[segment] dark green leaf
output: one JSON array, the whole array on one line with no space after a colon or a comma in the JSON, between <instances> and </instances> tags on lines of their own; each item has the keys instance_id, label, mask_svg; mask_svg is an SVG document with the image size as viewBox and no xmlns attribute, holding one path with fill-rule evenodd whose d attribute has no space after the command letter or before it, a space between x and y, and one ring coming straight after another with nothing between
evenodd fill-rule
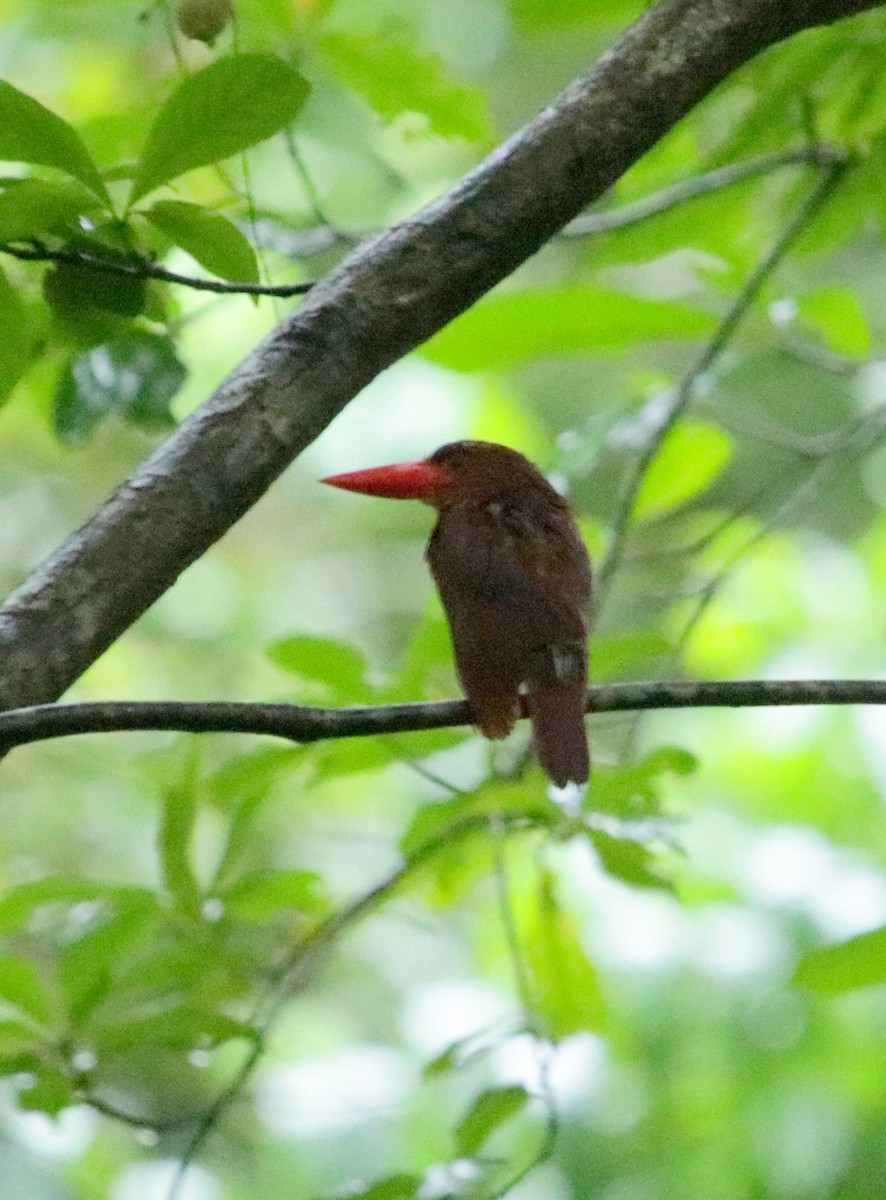
<instances>
[{"instance_id":1,"label":"dark green leaf","mask_svg":"<svg viewBox=\"0 0 886 1200\"><path fill-rule=\"evenodd\" d=\"M310 88L302 76L277 57L255 53L224 57L181 82L162 108L150 132L134 178L131 203L165 183L197 167L219 162L268 138L294 120L306 100Z\"/></svg>"},{"instance_id":2,"label":"dark green leaf","mask_svg":"<svg viewBox=\"0 0 886 1200\"><path fill-rule=\"evenodd\" d=\"M168 406L185 379L185 368L178 359L171 339L164 336L135 331L108 343L97 346L74 357L63 371L57 387L54 404L54 425L59 436L72 441L84 439L105 416L113 412L151 431L167 428L173 423Z\"/></svg>"},{"instance_id":3,"label":"dark green leaf","mask_svg":"<svg viewBox=\"0 0 886 1200\"><path fill-rule=\"evenodd\" d=\"M0 159L55 167L78 179L103 200L107 201L107 194L97 169L79 136L71 126L31 97L4 81L0 81Z\"/></svg>"},{"instance_id":4,"label":"dark green leaf","mask_svg":"<svg viewBox=\"0 0 886 1200\"><path fill-rule=\"evenodd\" d=\"M48 233L62 233L74 226L78 217L94 211L97 207L94 195L76 184L32 179L10 180L0 195L0 242L42 239Z\"/></svg>"},{"instance_id":5,"label":"dark green leaf","mask_svg":"<svg viewBox=\"0 0 886 1200\"><path fill-rule=\"evenodd\" d=\"M323 38L319 46L335 74L350 88L358 92L385 120L391 120L408 111L420 113L426 118L431 131L443 137L460 137L470 140L483 140L491 135L491 123L482 91L448 77L441 58L437 54L420 52L415 46L399 37L382 37L336 32Z\"/></svg>"},{"instance_id":6,"label":"dark green leaf","mask_svg":"<svg viewBox=\"0 0 886 1200\"><path fill-rule=\"evenodd\" d=\"M562 908L556 898L553 877L545 870L540 879L536 898L523 939L526 966L530 976L535 1010L544 1021L549 1037L558 1040L579 1032L600 1032L605 1022L605 1004L597 972L585 953L575 922Z\"/></svg>"},{"instance_id":7,"label":"dark green leaf","mask_svg":"<svg viewBox=\"0 0 886 1200\"><path fill-rule=\"evenodd\" d=\"M797 982L817 992L833 994L879 984L886 982L886 925L856 936L843 942L817 949L807 953L798 966L795 976Z\"/></svg>"},{"instance_id":8,"label":"dark green leaf","mask_svg":"<svg viewBox=\"0 0 886 1200\"><path fill-rule=\"evenodd\" d=\"M136 317L144 311L147 297L147 281L138 274L120 272L88 263L60 262L45 274L43 286L45 298L58 316L75 327L95 315L94 310L126 317ZM106 246L79 242L68 244L65 249L81 250L107 259L111 262L132 263L129 257Z\"/></svg>"},{"instance_id":9,"label":"dark green leaf","mask_svg":"<svg viewBox=\"0 0 886 1200\"><path fill-rule=\"evenodd\" d=\"M459 1156L466 1158L476 1157L496 1130L523 1110L531 1098L525 1088L517 1085L488 1089L478 1096L467 1113L459 1123L454 1132L456 1149Z\"/></svg>"},{"instance_id":10,"label":"dark green leaf","mask_svg":"<svg viewBox=\"0 0 886 1200\"><path fill-rule=\"evenodd\" d=\"M457 371L473 371L517 365L542 357L559 354L616 353L638 344L661 339L692 339L705 335L713 326L712 318L698 309L672 301L655 301L591 286L574 285L557 289L502 293L480 302L448 325L422 348L422 353L434 361Z\"/></svg>"},{"instance_id":11,"label":"dark green leaf","mask_svg":"<svg viewBox=\"0 0 886 1200\"><path fill-rule=\"evenodd\" d=\"M10 284L5 275L0 270L0 339L3 349L0 359L0 401L5 400L22 377L30 360L31 343L25 307L19 295Z\"/></svg>"},{"instance_id":12,"label":"dark green leaf","mask_svg":"<svg viewBox=\"0 0 886 1200\"><path fill-rule=\"evenodd\" d=\"M225 217L199 205L174 200L156 202L144 215L157 228L176 245L184 249L205 268L220 277L231 281L253 283L258 282L259 274L255 253L247 239L234 224Z\"/></svg>"}]
</instances>

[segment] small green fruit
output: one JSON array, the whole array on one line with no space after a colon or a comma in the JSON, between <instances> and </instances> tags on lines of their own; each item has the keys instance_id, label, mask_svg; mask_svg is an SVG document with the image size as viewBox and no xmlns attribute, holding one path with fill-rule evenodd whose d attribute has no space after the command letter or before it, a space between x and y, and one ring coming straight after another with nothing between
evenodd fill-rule
<instances>
[{"instance_id":1,"label":"small green fruit","mask_svg":"<svg viewBox=\"0 0 886 1200\"><path fill-rule=\"evenodd\" d=\"M177 11L177 23L182 34L187 37L211 45L232 19L234 14L233 0L180 0Z\"/></svg>"}]
</instances>

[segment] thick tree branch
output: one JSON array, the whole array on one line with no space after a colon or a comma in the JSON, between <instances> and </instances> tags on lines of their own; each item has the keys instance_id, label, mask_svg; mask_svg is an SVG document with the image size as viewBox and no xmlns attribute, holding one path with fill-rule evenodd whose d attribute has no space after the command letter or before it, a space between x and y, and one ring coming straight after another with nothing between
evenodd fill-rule
<instances>
[{"instance_id":1,"label":"thick tree branch","mask_svg":"<svg viewBox=\"0 0 886 1200\"><path fill-rule=\"evenodd\" d=\"M881 0L667 0L651 9L551 105L446 194L405 222L356 249L316 286L296 314L282 323L97 513L33 574L0 611L0 705L10 707L54 699L260 497L273 480L371 379L481 297L594 200L722 80L763 49L799 31L877 7Z\"/></svg>"},{"instance_id":2,"label":"thick tree branch","mask_svg":"<svg viewBox=\"0 0 886 1200\"><path fill-rule=\"evenodd\" d=\"M0 713L0 747L8 748L33 742L81 734L155 730L202 733L223 732L275 736L301 744L334 739L431 730L470 724L471 718L467 701L461 700L326 709L285 703L187 702L103 702L39 705ZM809 680L787 681L748 680L744 681L709 681L641 682L591 686L586 711L597 713L678 708L869 705L886 704L886 680Z\"/></svg>"}]
</instances>

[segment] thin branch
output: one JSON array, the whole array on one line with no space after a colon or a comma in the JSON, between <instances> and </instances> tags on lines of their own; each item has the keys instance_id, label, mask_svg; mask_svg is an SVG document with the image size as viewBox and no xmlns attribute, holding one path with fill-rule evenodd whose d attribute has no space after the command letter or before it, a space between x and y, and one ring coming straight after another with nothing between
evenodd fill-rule
<instances>
[{"instance_id":1,"label":"thin branch","mask_svg":"<svg viewBox=\"0 0 886 1200\"><path fill-rule=\"evenodd\" d=\"M811 144L802 149L764 155L709 171L674 184L639 200L605 211L585 214L569 223L560 233L565 237L588 236L617 230L642 221L693 199L725 189L750 179L792 166L820 165L847 161L846 152L837 147ZM209 280L174 272L141 255L132 254L126 260L68 247L51 249L38 241L27 247L6 243L0 244L0 252L23 261L59 262L131 277L169 282L195 290L221 294L241 294L285 298L308 293L314 282L284 285ZM284 132L288 150L305 188L316 224L312 229L297 231L281 229L275 234L257 235L270 224L252 212L246 223L252 242L285 253L287 257L298 258L314 255L348 239L325 219L317 193L291 131Z\"/></svg>"},{"instance_id":2,"label":"thin branch","mask_svg":"<svg viewBox=\"0 0 886 1200\"><path fill-rule=\"evenodd\" d=\"M320 227L332 227L325 214L319 193L310 174L291 127L287 126L284 130L284 138L288 153L302 184L306 196L315 222Z\"/></svg>"},{"instance_id":3,"label":"thin branch","mask_svg":"<svg viewBox=\"0 0 886 1200\"><path fill-rule=\"evenodd\" d=\"M313 282L284 285L269 285L245 282L230 282L192 277L173 272L142 256L132 255L125 259L108 257L86 251L67 248L51 249L39 242L27 248L3 242L0 247L0 252L24 261L42 261L63 263L141 279L154 279L177 284L196 290L214 293L270 296L286 298L306 294L314 286Z\"/></svg>"},{"instance_id":4,"label":"thin branch","mask_svg":"<svg viewBox=\"0 0 886 1200\"><path fill-rule=\"evenodd\" d=\"M697 593L694 605L674 644L674 651L677 656L686 645L705 612L737 567L755 547L772 535L781 521L807 497L814 494L821 486L823 480L835 467L839 458L851 452L862 453L877 445L883 439L886 411L881 409L869 414L863 414L843 428L820 436L821 443L815 450L807 449L806 456L814 461L814 468L782 500L762 525L753 531L740 546L735 549L718 571L705 581Z\"/></svg>"},{"instance_id":5,"label":"thin branch","mask_svg":"<svg viewBox=\"0 0 886 1200\"><path fill-rule=\"evenodd\" d=\"M116 1105L91 1092L88 1087L81 1087L77 1093L78 1101L107 1117L136 1131L161 1136L189 1126L202 1117L202 1113L187 1113L181 1116L162 1118L140 1116Z\"/></svg>"},{"instance_id":6,"label":"thin branch","mask_svg":"<svg viewBox=\"0 0 886 1200\"><path fill-rule=\"evenodd\" d=\"M256 1067L262 1055L262 1044L256 1041L241 1065L229 1081L207 1108L201 1113L194 1132L188 1141L176 1168L167 1196L167 1200L177 1200L187 1172L208 1137L224 1114L237 1099Z\"/></svg>"},{"instance_id":7,"label":"thin branch","mask_svg":"<svg viewBox=\"0 0 886 1200\"><path fill-rule=\"evenodd\" d=\"M825 167L816 185L790 220L768 253L758 264L697 359L674 391L662 413L658 415L654 430L634 462L622 491L613 525L610 544L598 574L598 596L605 597L623 555L631 519L644 478L668 434L691 403L699 380L723 354L742 321L752 307L764 285L783 260L794 241L806 228L833 192L847 170L846 161L836 161Z\"/></svg>"},{"instance_id":8,"label":"thin branch","mask_svg":"<svg viewBox=\"0 0 886 1200\"><path fill-rule=\"evenodd\" d=\"M714 169L686 179L637 200L610 209L584 214L571 222L561 231L561 236L570 237L594 235L614 231L646 220L694 199L724 190L746 181L787 167L845 164L848 160L846 152L840 147L811 143L803 148L762 155Z\"/></svg>"},{"instance_id":9,"label":"thin branch","mask_svg":"<svg viewBox=\"0 0 886 1200\"><path fill-rule=\"evenodd\" d=\"M328 708L279 703L195 702L95 702L34 706L0 713L0 747L7 749L30 743L75 735L135 731L157 731L203 733L232 733L273 736L302 745L328 740L449 728L471 724L471 715L467 700L452 700L389 705ZM886 705L886 680L780 680L637 682L590 686L586 711L593 713L704 707L755 707L815 705Z\"/></svg>"}]
</instances>

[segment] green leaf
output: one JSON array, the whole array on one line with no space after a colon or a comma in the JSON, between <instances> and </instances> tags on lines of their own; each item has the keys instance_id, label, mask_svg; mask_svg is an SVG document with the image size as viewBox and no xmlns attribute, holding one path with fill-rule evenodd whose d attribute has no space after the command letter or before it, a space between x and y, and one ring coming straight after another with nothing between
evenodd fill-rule
<instances>
[{"instance_id":1,"label":"green leaf","mask_svg":"<svg viewBox=\"0 0 886 1200\"><path fill-rule=\"evenodd\" d=\"M715 426L697 422L683 422L672 429L667 435L656 457L645 474L636 502L633 515L638 518L658 515L678 506L704 490L721 472L731 457L732 449L729 437Z\"/></svg>"},{"instance_id":2,"label":"green leaf","mask_svg":"<svg viewBox=\"0 0 886 1200\"><path fill-rule=\"evenodd\" d=\"M863 357L869 353L871 343L869 326L856 293L848 287L834 285L815 289L805 294L799 301L798 314L801 321L815 329L834 353L856 357Z\"/></svg>"},{"instance_id":3,"label":"green leaf","mask_svg":"<svg viewBox=\"0 0 886 1200\"><path fill-rule=\"evenodd\" d=\"M535 901L523 939L525 961L531 984L535 1010L544 1021L550 1038L558 1040L579 1032L601 1032L605 1019L605 1005L597 971L586 955L574 921L557 902L552 874L545 870L541 876Z\"/></svg>"},{"instance_id":4,"label":"green leaf","mask_svg":"<svg viewBox=\"0 0 886 1200\"><path fill-rule=\"evenodd\" d=\"M382 118L392 120L405 112L418 112L426 118L431 131L445 138L459 137L474 141L486 139L491 135L492 127L484 94L479 90L449 77L438 54L420 52L413 44L399 37L361 35L336 32L323 38L318 45L332 70L344 84L360 94Z\"/></svg>"},{"instance_id":5,"label":"green leaf","mask_svg":"<svg viewBox=\"0 0 886 1200\"><path fill-rule=\"evenodd\" d=\"M48 233L61 233L75 225L78 217L95 211L97 205L94 195L76 184L35 179L9 180L0 194L0 242L40 239Z\"/></svg>"},{"instance_id":6,"label":"green leaf","mask_svg":"<svg viewBox=\"0 0 886 1200\"><path fill-rule=\"evenodd\" d=\"M303 77L276 56L252 53L224 57L183 81L164 104L150 132L135 174L130 203L190 170L226 159L268 138L294 120L308 96L309 87Z\"/></svg>"},{"instance_id":7,"label":"green leaf","mask_svg":"<svg viewBox=\"0 0 886 1200\"><path fill-rule=\"evenodd\" d=\"M4 273L0 270L0 339L3 349L0 359L0 402L6 399L22 377L30 362L32 338L29 334L26 309L18 293L9 283Z\"/></svg>"},{"instance_id":8,"label":"green leaf","mask_svg":"<svg viewBox=\"0 0 886 1200\"><path fill-rule=\"evenodd\" d=\"M31 97L4 81L0 81L0 160L22 162L57 168L79 180L104 201L109 200L98 171L79 136L71 126Z\"/></svg>"},{"instance_id":9,"label":"green leaf","mask_svg":"<svg viewBox=\"0 0 886 1200\"><path fill-rule=\"evenodd\" d=\"M460 316L426 343L421 352L433 361L454 370L473 371L518 365L553 354L615 353L652 340L698 338L713 328L712 318L702 311L674 301L654 301L592 286L574 285L555 289L500 293L479 303Z\"/></svg>"},{"instance_id":10,"label":"green leaf","mask_svg":"<svg viewBox=\"0 0 886 1200\"><path fill-rule=\"evenodd\" d=\"M122 964L138 949L142 948L148 938L156 935L158 911L155 894L143 889L132 889L100 906L90 924L64 947L60 960L59 976L71 1020L80 1021L106 997Z\"/></svg>"},{"instance_id":11,"label":"green leaf","mask_svg":"<svg viewBox=\"0 0 886 1200\"><path fill-rule=\"evenodd\" d=\"M243 801L250 802L252 797L261 800L277 780L303 760L305 753L303 747L262 746L256 749L237 755L221 766L208 782L212 794L224 807L234 806L234 821L240 820ZM253 805L248 802L248 811L242 815L247 827L254 813Z\"/></svg>"},{"instance_id":12,"label":"green leaf","mask_svg":"<svg viewBox=\"0 0 886 1200\"><path fill-rule=\"evenodd\" d=\"M249 877L239 882L235 888L224 897L225 908L238 918L245 920L265 921L283 912L290 913L294 911L312 915L322 915L329 911L329 903L321 876L313 872L301 870L278 870Z\"/></svg>"},{"instance_id":13,"label":"green leaf","mask_svg":"<svg viewBox=\"0 0 886 1200\"><path fill-rule=\"evenodd\" d=\"M92 348L74 357L62 371L54 399L53 421L58 437L72 441L81 440L88 436L103 418L113 412L150 431L167 429L174 423L168 407L185 378L186 370L177 357L173 342L166 336L134 331L113 341Z\"/></svg>"},{"instance_id":14,"label":"green leaf","mask_svg":"<svg viewBox=\"0 0 886 1200\"><path fill-rule=\"evenodd\" d=\"M653 664L657 665L668 661L674 652L673 644L662 633L650 629L637 632L594 636L590 648L593 681L599 683L621 680L638 675L642 678L649 675Z\"/></svg>"},{"instance_id":15,"label":"green leaf","mask_svg":"<svg viewBox=\"0 0 886 1200\"><path fill-rule=\"evenodd\" d=\"M590 811L614 815L625 820L640 820L661 815L661 776L667 772L682 776L691 774L697 768L697 762L693 755L680 747L664 746L656 749L639 761L620 765L616 767L601 763L595 768L586 806Z\"/></svg>"},{"instance_id":16,"label":"green leaf","mask_svg":"<svg viewBox=\"0 0 886 1200\"><path fill-rule=\"evenodd\" d=\"M119 1019L112 1022L97 1020L90 1025L90 1034L96 1038L100 1052L120 1052L143 1046L160 1046L187 1049L202 1045L212 1048L230 1040L243 1039L252 1043L256 1035L254 1029L246 1023L191 1005L177 1005L162 1012L146 1016L131 1014L119 1014Z\"/></svg>"},{"instance_id":17,"label":"green leaf","mask_svg":"<svg viewBox=\"0 0 886 1200\"><path fill-rule=\"evenodd\" d=\"M671 882L656 871L652 853L639 842L626 838L619 838L598 830L589 830L589 837L600 858L603 867L609 874L630 886L671 890Z\"/></svg>"},{"instance_id":18,"label":"green leaf","mask_svg":"<svg viewBox=\"0 0 886 1200\"><path fill-rule=\"evenodd\" d=\"M348 1192L348 1200L410 1200L417 1195L423 1181L421 1177L404 1173L397 1173L376 1181L361 1190Z\"/></svg>"},{"instance_id":19,"label":"green leaf","mask_svg":"<svg viewBox=\"0 0 886 1200\"><path fill-rule=\"evenodd\" d=\"M44 276L43 289L45 298L57 315L74 328L85 324L95 317L97 311L125 317L136 317L144 311L147 298L147 280L137 273L117 271L87 262L59 262ZM132 265L132 257L102 243L78 238L65 245L65 250L85 252L106 260L111 264Z\"/></svg>"},{"instance_id":20,"label":"green leaf","mask_svg":"<svg viewBox=\"0 0 886 1200\"><path fill-rule=\"evenodd\" d=\"M480 1094L454 1131L456 1150L460 1157L473 1158L479 1153L496 1130L523 1110L531 1098L527 1090L518 1084L490 1089Z\"/></svg>"},{"instance_id":21,"label":"green leaf","mask_svg":"<svg viewBox=\"0 0 886 1200\"><path fill-rule=\"evenodd\" d=\"M795 981L814 991L826 994L834 994L883 983L886 979L886 925L856 936L843 942L813 950L804 956L795 973Z\"/></svg>"},{"instance_id":22,"label":"green leaf","mask_svg":"<svg viewBox=\"0 0 886 1200\"><path fill-rule=\"evenodd\" d=\"M40 1024L49 1024L52 1018L53 1006L44 981L30 962L21 958L8 957L0 959L0 1001L17 1009L23 1014ZM4 1051L0 1047L0 1055Z\"/></svg>"},{"instance_id":23,"label":"green leaf","mask_svg":"<svg viewBox=\"0 0 886 1200\"><path fill-rule=\"evenodd\" d=\"M17 1100L20 1107L28 1111L40 1111L51 1117L57 1116L62 1110L75 1102L72 1081L59 1069L47 1066L39 1068L34 1084L17 1092Z\"/></svg>"},{"instance_id":24,"label":"green leaf","mask_svg":"<svg viewBox=\"0 0 886 1200\"><path fill-rule=\"evenodd\" d=\"M319 686L313 693L338 703L351 703L363 701L371 696L372 690L365 681L366 663L359 651L349 644L328 638L300 635L281 640L270 645L266 652L269 659L284 670L300 679Z\"/></svg>"},{"instance_id":25,"label":"green leaf","mask_svg":"<svg viewBox=\"0 0 886 1200\"><path fill-rule=\"evenodd\" d=\"M393 682L383 690L383 699L387 702L408 701L424 698L440 698L451 695L457 686L451 636L446 622L435 603L417 627L408 645L401 668Z\"/></svg>"},{"instance_id":26,"label":"green leaf","mask_svg":"<svg viewBox=\"0 0 886 1200\"><path fill-rule=\"evenodd\" d=\"M33 1026L27 1025L17 1021L0 1021L0 1076L26 1071L36 1070L40 1063L40 1053L43 1048L43 1043Z\"/></svg>"},{"instance_id":27,"label":"green leaf","mask_svg":"<svg viewBox=\"0 0 886 1200\"><path fill-rule=\"evenodd\" d=\"M259 280L258 266L254 250L246 238L234 224L225 217L200 205L174 200L156 202L144 215L149 221L176 245L188 252L197 262L219 277L230 281L253 283Z\"/></svg>"},{"instance_id":28,"label":"green leaf","mask_svg":"<svg viewBox=\"0 0 886 1200\"><path fill-rule=\"evenodd\" d=\"M422 1078L427 1080L444 1076L458 1070L470 1056L470 1047L477 1042L477 1035L472 1033L453 1042L431 1060L422 1067Z\"/></svg>"},{"instance_id":29,"label":"green leaf","mask_svg":"<svg viewBox=\"0 0 886 1200\"><path fill-rule=\"evenodd\" d=\"M197 814L196 790L191 779L181 786L168 789L163 799L162 816L158 838L158 845L164 886L180 910L192 916L199 915L201 900L200 888L190 863L191 845Z\"/></svg>"},{"instance_id":30,"label":"green leaf","mask_svg":"<svg viewBox=\"0 0 886 1200\"><path fill-rule=\"evenodd\" d=\"M80 877L52 876L37 881L18 885L0 897L0 933L24 928L39 909L47 904L59 904L70 906L86 902L93 902L97 905L134 903L140 900L153 900L153 893L146 889L134 887L117 887L100 884Z\"/></svg>"}]
</instances>

